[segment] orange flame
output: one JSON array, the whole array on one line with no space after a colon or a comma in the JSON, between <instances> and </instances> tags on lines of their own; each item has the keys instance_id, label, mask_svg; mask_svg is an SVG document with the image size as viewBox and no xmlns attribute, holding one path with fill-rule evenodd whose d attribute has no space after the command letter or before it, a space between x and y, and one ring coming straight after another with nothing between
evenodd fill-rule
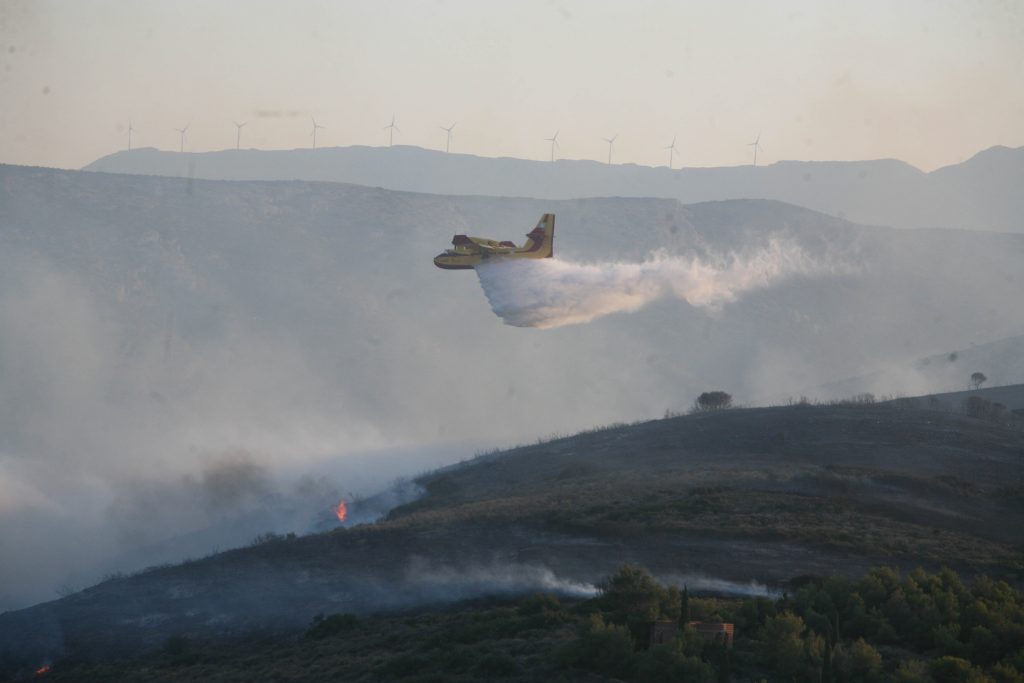
<instances>
[{"instance_id":1,"label":"orange flame","mask_svg":"<svg viewBox=\"0 0 1024 683\"><path fill-rule=\"evenodd\" d=\"M50 671L51 667L49 664L46 664L34 671L35 676L41 676L46 675Z\"/></svg>"},{"instance_id":2,"label":"orange flame","mask_svg":"<svg viewBox=\"0 0 1024 683\"><path fill-rule=\"evenodd\" d=\"M345 502L341 499L335 509L335 512L339 522L344 522L346 518L347 514L347 507Z\"/></svg>"}]
</instances>

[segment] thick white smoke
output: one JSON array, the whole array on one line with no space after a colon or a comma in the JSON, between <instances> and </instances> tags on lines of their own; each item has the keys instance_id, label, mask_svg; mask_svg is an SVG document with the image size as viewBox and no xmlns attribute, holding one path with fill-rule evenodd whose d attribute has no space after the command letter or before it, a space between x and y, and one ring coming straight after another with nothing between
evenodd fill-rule
<instances>
[{"instance_id":1,"label":"thick white smoke","mask_svg":"<svg viewBox=\"0 0 1024 683\"><path fill-rule=\"evenodd\" d=\"M836 272L837 268L827 260L813 257L798 245L772 239L764 248L747 253L732 253L718 257L685 257L656 252L644 261L637 263L614 262L583 264L556 259L514 260L484 264L475 268L480 282L494 312L510 326L548 328L585 323L612 313L634 311L659 298L673 296L695 306L713 310L734 301L744 292L769 287L793 276L813 276Z\"/></svg>"}]
</instances>

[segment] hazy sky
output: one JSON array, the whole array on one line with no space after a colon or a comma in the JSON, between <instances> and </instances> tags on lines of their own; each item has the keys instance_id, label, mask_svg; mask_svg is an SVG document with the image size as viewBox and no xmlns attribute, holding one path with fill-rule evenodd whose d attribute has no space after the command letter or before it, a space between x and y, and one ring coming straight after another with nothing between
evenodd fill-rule
<instances>
[{"instance_id":1,"label":"hazy sky","mask_svg":"<svg viewBox=\"0 0 1024 683\"><path fill-rule=\"evenodd\" d=\"M241 145L276 149L309 146L312 113L322 125L319 145L388 144L384 125L397 115L396 143L443 148L445 133L438 127L456 122L453 152L547 159L547 137L560 130L558 156L605 160L608 146L600 139L618 134L613 161L666 165L666 146L677 136L676 165L732 165L750 162L749 142L761 133L763 160L900 158L927 170L962 160L991 145L1024 146L1024 3L1016 1L871 0L862 2L565 2L556 0L399 2L225 1L0 0L0 162L77 167L126 146L129 118L135 127L134 145L178 149L178 129L189 123L185 150L198 152L235 146L234 120L247 121Z\"/></svg>"}]
</instances>

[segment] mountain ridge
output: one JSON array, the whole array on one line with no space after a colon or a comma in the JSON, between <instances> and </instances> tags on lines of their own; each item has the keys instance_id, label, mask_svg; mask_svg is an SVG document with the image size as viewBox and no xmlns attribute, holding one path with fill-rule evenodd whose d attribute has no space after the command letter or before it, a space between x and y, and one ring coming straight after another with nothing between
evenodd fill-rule
<instances>
[{"instance_id":1,"label":"mountain ridge","mask_svg":"<svg viewBox=\"0 0 1024 683\"><path fill-rule=\"evenodd\" d=\"M212 179L246 179L331 181L447 195L511 196L556 199L616 196L674 198L684 203L741 198L776 199L861 223L909 228L940 227L1024 232L1024 199L1012 190L1024 180L1024 148L995 147L979 152L966 161L926 173L894 158L864 161L781 161L757 167L746 166L669 169L628 164L607 165L596 161L560 159L553 162L441 152L413 146L378 147L354 146L329 148L284 150L229 150L193 153L164 152L151 148L115 153L90 163L83 170Z\"/></svg>"}]
</instances>

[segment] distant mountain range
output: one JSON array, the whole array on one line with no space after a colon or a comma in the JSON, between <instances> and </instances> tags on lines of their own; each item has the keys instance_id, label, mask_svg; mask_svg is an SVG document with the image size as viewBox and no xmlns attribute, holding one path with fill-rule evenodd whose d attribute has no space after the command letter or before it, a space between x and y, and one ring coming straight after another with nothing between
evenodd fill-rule
<instances>
[{"instance_id":1,"label":"distant mountain range","mask_svg":"<svg viewBox=\"0 0 1024 683\"><path fill-rule=\"evenodd\" d=\"M992 147L959 164L926 173L898 160L839 162L782 161L764 166L671 169L630 164L608 165L593 161L558 160L553 163L509 158L489 158L403 146L388 148L356 146L343 148L301 149L284 151L236 150L184 154L147 148L112 154L84 167L90 171L230 180L302 180L344 182L393 189L449 195L478 195L556 199L615 196L673 198L685 203L744 198L776 199L861 223L907 228L944 227L1024 233L1024 148Z\"/></svg>"}]
</instances>

